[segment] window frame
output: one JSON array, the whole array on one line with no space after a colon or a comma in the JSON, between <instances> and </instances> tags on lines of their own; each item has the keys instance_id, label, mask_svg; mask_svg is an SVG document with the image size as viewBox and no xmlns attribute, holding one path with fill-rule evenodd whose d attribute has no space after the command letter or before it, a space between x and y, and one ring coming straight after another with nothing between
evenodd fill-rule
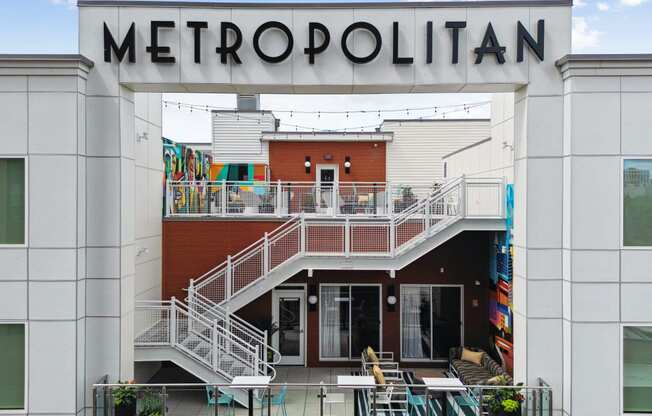
<instances>
[{"instance_id":1,"label":"window frame","mask_svg":"<svg viewBox=\"0 0 652 416\"><path fill-rule=\"evenodd\" d=\"M16 321L0 320L0 325L22 325L24 328L24 389L23 409L0 409L0 415L11 414L27 414L29 406L28 401L28 389L29 367L29 327L26 321Z\"/></svg>"},{"instance_id":2,"label":"window frame","mask_svg":"<svg viewBox=\"0 0 652 416\"><path fill-rule=\"evenodd\" d=\"M633 246L625 245L624 238L624 231L625 227L624 220L625 200L624 193L624 182L625 166L625 162L629 160L647 160L652 161L652 156L621 156L620 173L620 243L621 249L626 250L648 250L652 249L652 245L642 246Z\"/></svg>"},{"instance_id":3,"label":"window frame","mask_svg":"<svg viewBox=\"0 0 652 416\"><path fill-rule=\"evenodd\" d=\"M319 337L318 342L318 353L320 362L360 362L362 358L352 355L351 346L351 324L352 320L351 315L351 303L350 299L351 295L351 287L358 286L375 287L379 287L379 319L380 323L379 338L379 345L380 351L383 351L383 331L384 327L383 312L384 305L383 298L383 285L380 283L372 283L368 284L360 283L320 283L318 289L319 296L318 321L318 333ZM349 291L349 311L348 315L349 323L349 356L345 358L322 357L322 323L321 308L322 294L321 287L341 287L343 286L348 287Z\"/></svg>"},{"instance_id":4,"label":"window frame","mask_svg":"<svg viewBox=\"0 0 652 416\"><path fill-rule=\"evenodd\" d=\"M628 322L621 322L619 334L620 338L620 363L619 361L620 369L619 398L620 402L619 404L620 414L623 416L629 416L633 415L642 416L652 416L652 411L643 413L644 412L625 412L624 409L624 343L624 331L625 327L652 327L652 323L648 323L636 322L626 321Z\"/></svg>"},{"instance_id":5,"label":"window frame","mask_svg":"<svg viewBox=\"0 0 652 416\"><path fill-rule=\"evenodd\" d=\"M0 242L0 248L25 248L29 247L29 233L28 235L29 214L29 159L27 155L10 155L0 154L0 159L24 159L24 240L22 244L7 244Z\"/></svg>"},{"instance_id":6,"label":"window frame","mask_svg":"<svg viewBox=\"0 0 652 416\"><path fill-rule=\"evenodd\" d=\"M399 300L402 299L403 291L403 287L428 287L430 294L430 312L432 315L432 288L437 287L460 287L460 316L461 320L460 331L461 331L460 338L461 345L464 345L465 332L464 297L464 284L401 284L399 290ZM399 301L399 335L400 361L420 363L439 363L448 362L448 358L438 359L433 359L432 357L433 351L431 350L431 358L418 358L404 357L403 352L403 303ZM433 332L433 323L431 317L430 322L430 332L432 338Z\"/></svg>"}]
</instances>

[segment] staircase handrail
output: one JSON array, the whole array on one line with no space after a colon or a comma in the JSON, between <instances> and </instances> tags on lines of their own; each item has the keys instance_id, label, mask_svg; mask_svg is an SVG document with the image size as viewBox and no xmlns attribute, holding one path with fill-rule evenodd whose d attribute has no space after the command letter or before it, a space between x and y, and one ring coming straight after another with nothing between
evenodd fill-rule
<instances>
[{"instance_id":1,"label":"staircase handrail","mask_svg":"<svg viewBox=\"0 0 652 416\"><path fill-rule=\"evenodd\" d=\"M398 214L397 214L391 219L395 225L405 217L409 216L417 211L422 207L430 203L457 188L461 183L465 182L465 178L463 176L450 180L432 192L426 197L421 199Z\"/></svg>"}]
</instances>

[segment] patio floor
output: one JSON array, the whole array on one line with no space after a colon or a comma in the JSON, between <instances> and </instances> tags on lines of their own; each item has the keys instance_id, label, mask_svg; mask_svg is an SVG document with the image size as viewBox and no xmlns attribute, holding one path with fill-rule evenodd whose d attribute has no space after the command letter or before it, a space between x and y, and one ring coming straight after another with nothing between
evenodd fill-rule
<instances>
[{"instance_id":1,"label":"patio floor","mask_svg":"<svg viewBox=\"0 0 652 416\"><path fill-rule=\"evenodd\" d=\"M202 389L168 389L167 411L166 416L211 416L215 414L214 408L207 405L206 391ZM349 375L354 371L358 371L360 367L350 368L341 367L335 368L316 368L277 366L277 376L273 383L303 383L318 384L322 382L336 384L338 375ZM287 416L310 416L319 415L319 387L299 387L297 388L289 388L286 400ZM336 403L325 405L324 416L353 416L354 410L353 390L338 392L332 391L327 394L326 401L332 400ZM169 382L176 372L182 371L175 368L163 368L150 382ZM414 372L417 377L429 376L433 377L442 376L444 370L428 368L429 369L405 369ZM248 415L248 410L236 404L235 415L240 416ZM282 414L276 406L272 406L272 416ZM228 415L226 407L220 406L219 415ZM260 415L260 405L255 401L255 415ZM193 382L184 378L183 382Z\"/></svg>"}]
</instances>

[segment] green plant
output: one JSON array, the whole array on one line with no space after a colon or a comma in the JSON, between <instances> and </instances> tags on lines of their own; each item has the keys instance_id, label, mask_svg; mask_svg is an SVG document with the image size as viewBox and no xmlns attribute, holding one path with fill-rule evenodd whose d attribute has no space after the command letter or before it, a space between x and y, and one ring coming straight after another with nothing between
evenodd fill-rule
<instances>
[{"instance_id":1,"label":"green plant","mask_svg":"<svg viewBox=\"0 0 652 416\"><path fill-rule=\"evenodd\" d=\"M401 187L401 195L403 200L409 201L414 199L414 194L411 186L409 186L405 185Z\"/></svg>"},{"instance_id":2,"label":"green plant","mask_svg":"<svg viewBox=\"0 0 652 416\"><path fill-rule=\"evenodd\" d=\"M501 414L514 415L519 412L520 404L523 400L523 397L519 389L514 387L522 386L524 383L520 383L515 386L494 389L489 392L487 396L487 404L492 414L497 415ZM507 376L498 376L495 381L495 385L508 386L509 382Z\"/></svg>"},{"instance_id":3,"label":"green plant","mask_svg":"<svg viewBox=\"0 0 652 416\"><path fill-rule=\"evenodd\" d=\"M129 384L134 384L133 381L118 381L118 384L123 384L123 385L113 390L114 405L119 407L123 406L127 406L135 403L136 399L136 388L133 386L129 386Z\"/></svg>"},{"instance_id":4,"label":"green plant","mask_svg":"<svg viewBox=\"0 0 652 416\"><path fill-rule=\"evenodd\" d=\"M141 399L139 399L140 409L137 416L161 416L162 412L162 404L159 396L155 391L147 390Z\"/></svg>"}]
</instances>

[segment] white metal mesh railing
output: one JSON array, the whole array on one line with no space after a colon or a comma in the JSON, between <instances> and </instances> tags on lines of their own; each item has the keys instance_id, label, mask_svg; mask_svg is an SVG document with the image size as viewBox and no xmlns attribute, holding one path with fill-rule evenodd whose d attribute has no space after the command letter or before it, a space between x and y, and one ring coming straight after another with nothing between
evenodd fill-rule
<instances>
[{"instance_id":1,"label":"white metal mesh railing","mask_svg":"<svg viewBox=\"0 0 652 416\"><path fill-rule=\"evenodd\" d=\"M387 216L402 212L418 201L428 196L440 184L402 184L359 182L278 182L255 181L239 182L217 181L171 181L167 183L166 202L166 216L287 216L299 214L306 214L310 216Z\"/></svg>"}]
</instances>

